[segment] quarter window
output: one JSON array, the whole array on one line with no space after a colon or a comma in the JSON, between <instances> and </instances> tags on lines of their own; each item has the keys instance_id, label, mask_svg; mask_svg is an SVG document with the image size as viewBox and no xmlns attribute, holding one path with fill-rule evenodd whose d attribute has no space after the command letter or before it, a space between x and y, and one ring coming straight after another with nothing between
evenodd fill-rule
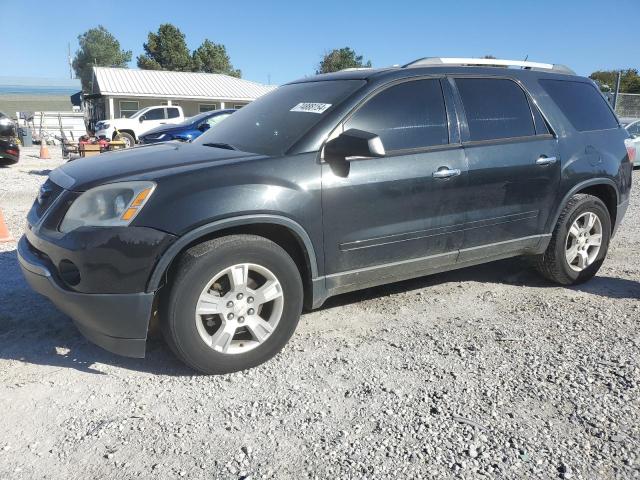
<instances>
[{"instance_id":1,"label":"quarter window","mask_svg":"<svg viewBox=\"0 0 640 480\"><path fill-rule=\"evenodd\" d=\"M456 83L465 109L471 141L477 141L531 136L535 135L535 130L532 113L525 93L514 81L504 79L466 78L457 78Z\"/></svg>"},{"instance_id":2,"label":"quarter window","mask_svg":"<svg viewBox=\"0 0 640 480\"><path fill-rule=\"evenodd\" d=\"M446 112L440 81L436 79L426 79L406 82L390 87L373 97L350 118L344 125L344 130L357 129L367 131L378 135L387 151L418 148L447 144L449 140Z\"/></svg>"},{"instance_id":3,"label":"quarter window","mask_svg":"<svg viewBox=\"0 0 640 480\"><path fill-rule=\"evenodd\" d=\"M540 84L562 111L574 128L579 131L590 131L617 128L618 123L607 102L597 89L591 83L562 80L541 79Z\"/></svg>"}]
</instances>

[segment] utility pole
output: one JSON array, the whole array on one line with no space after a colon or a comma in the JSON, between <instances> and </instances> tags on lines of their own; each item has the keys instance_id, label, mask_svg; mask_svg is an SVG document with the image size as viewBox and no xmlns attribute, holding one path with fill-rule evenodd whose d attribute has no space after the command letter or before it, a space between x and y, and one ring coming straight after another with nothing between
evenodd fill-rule
<instances>
[{"instance_id":1,"label":"utility pole","mask_svg":"<svg viewBox=\"0 0 640 480\"><path fill-rule=\"evenodd\" d=\"M618 99L621 81L621 71L617 71L617 76L616 85L613 98L613 108L615 112L617 104Z\"/></svg>"},{"instance_id":2,"label":"utility pole","mask_svg":"<svg viewBox=\"0 0 640 480\"><path fill-rule=\"evenodd\" d=\"M70 79L73 79L73 72L71 55L70 46L70 42L68 42L68 63L69 67Z\"/></svg>"}]
</instances>

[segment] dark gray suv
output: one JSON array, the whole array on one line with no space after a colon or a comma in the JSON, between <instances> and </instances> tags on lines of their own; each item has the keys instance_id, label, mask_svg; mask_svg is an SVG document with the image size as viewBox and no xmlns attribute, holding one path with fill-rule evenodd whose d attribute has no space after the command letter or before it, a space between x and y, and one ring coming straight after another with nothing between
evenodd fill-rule
<instances>
[{"instance_id":1,"label":"dark gray suv","mask_svg":"<svg viewBox=\"0 0 640 480\"><path fill-rule=\"evenodd\" d=\"M353 290L519 255L531 255L543 276L565 286L593 278L604 261L610 240L627 209L635 150L613 112L594 84L561 66L526 62L429 58L401 67L344 71L291 82L252 103L190 144L169 142L75 161L52 171L28 215L27 230L18 247L20 262L29 284L69 315L87 338L110 351L129 356L143 356L149 321L157 313L165 338L178 357L197 370L209 373L230 372L258 365L276 354L293 334L303 307L319 307L328 297Z\"/></svg>"}]
</instances>

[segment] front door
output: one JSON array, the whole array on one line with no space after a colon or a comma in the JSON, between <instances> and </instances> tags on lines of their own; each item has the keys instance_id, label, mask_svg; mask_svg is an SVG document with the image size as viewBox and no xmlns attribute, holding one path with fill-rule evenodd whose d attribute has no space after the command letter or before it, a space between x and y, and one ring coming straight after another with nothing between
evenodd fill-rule
<instances>
[{"instance_id":1,"label":"front door","mask_svg":"<svg viewBox=\"0 0 640 480\"><path fill-rule=\"evenodd\" d=\"M139 130L141 135L147 132L152 129L157 127L167 122L166 116L166 112L164 107L158 107L156 108L151 108L141 117L140 128Z\"/></svg>"},{"instance_id":2,"label":"front door","mask_svg":"<svg viewBox=\"0 0 640 480\"><path fill-rule=\"evenodd\" d=\"M513 80L501 78L456 78L455 83L464 107L467 128L463 135L463 143L469 167L468 184L465 196L468 203L464 243L459 259L460 263L493 254L504 254L537 246L552 208L560 178L560 162L556 138L551 135L541 115L524 90Z\"/></svg>"},{"instance_id":3,"label":"front door","mask_svg":"<svg viewBox=\"0 0 640 480\"><path fill-rule=\"evenodd\" d=\"M328 163L322 164L322 196L326 271L329 289L342 289L346 286L382 283L385 277L407 278L424 267L426 261L432 266L454 262L462 242L462 235L459 230L464 220L464 188L466 184L466 165L462 146L449 144L449 123L440 80L434 78L405 81L391 86L374 95L347 120L340 131L353 128L378 134L386 150L386 157L351 160L345 172Z\"/></svg>"}]
</instances>

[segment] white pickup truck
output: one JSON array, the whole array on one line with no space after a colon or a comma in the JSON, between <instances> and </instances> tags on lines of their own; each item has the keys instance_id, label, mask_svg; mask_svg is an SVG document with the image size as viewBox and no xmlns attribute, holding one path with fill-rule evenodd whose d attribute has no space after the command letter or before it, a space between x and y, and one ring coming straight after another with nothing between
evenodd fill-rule
<instances>
[{"instance_id":1,"label":"white pickup truck","mask_svg":"<svg viewBox=\"0 0 640 480\"><path fill-rule=\"evenodd\" d=\"M132 147L137 143L139 136L154 128L164 124L175 124L183 122L185 119L181 106L152 106L143 108L127 118L103 120L96 123L95 134L98 138L103 137L110 139L114 139L118 130L121 141L124 141L127 147Z\"/></svg>"}]
</instances>

